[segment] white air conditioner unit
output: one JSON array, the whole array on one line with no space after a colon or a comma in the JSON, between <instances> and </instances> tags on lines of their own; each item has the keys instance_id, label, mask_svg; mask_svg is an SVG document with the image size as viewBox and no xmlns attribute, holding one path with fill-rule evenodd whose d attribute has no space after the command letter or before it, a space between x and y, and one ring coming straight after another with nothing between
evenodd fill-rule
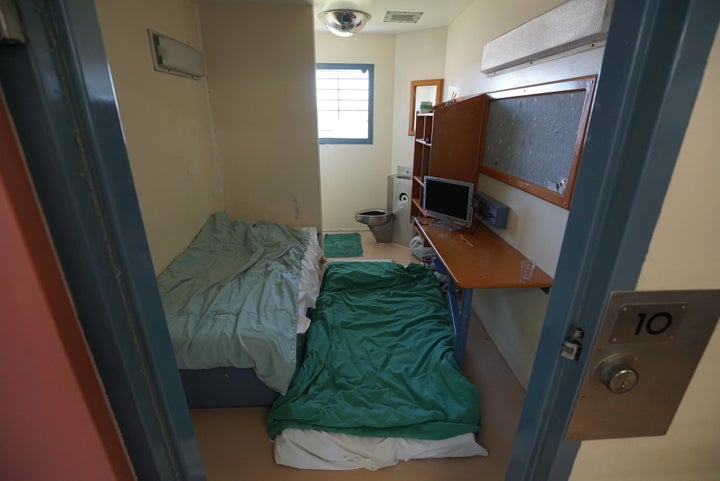
<instances>
[{"instance_id":1,"label":"white air conditioner unit","mask_svg":"<svg viewBox=\"0 0 720 481\"><path fill-rule=\"evenodd\" d=\"M153 62L155 70L179 75L196 79L200 78L205 74L203 54L199 51L188 45L168 37L152 30L148 30L148 34L150 43Z\"/></svg>"},{"instance_id":2,"label":"white air conditioner unit","mask_svg":"<svg viewBox=\"0 0 720 481\"><path fill-rule=\"evenodd\" d=\"M481 71L488 74L539 61L573 53L580 50L604 44L608 31L614 0L569 0L486 44L483 49Z\"/></svg>"}]
</instances>

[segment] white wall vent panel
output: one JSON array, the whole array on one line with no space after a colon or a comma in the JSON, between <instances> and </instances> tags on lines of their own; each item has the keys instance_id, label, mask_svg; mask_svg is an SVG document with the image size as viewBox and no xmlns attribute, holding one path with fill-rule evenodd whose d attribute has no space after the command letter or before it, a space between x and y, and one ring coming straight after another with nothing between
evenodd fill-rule
<instances>
[{"instance_id":1,"label":"white wall vent panel","mask_svg":"<svg viewBox=\"0 0 720 481\"><path fill-rule=\"evenodd\" d=\"M184 76L196 79L200 78L205 74L203 53L188 45L161 34L152 30L148 30L148 34L150 43L153 62L155 70Z\"/></svg>"},{"instance_id":2,"label":"white wall vent panel","mask_svg":"<svg viewBox=\"0 0 720 481\"><path fill-rule=\"evenodd\" d=\"M614 0L569 0L486 44L483 49L481 68L482 72L488 74L549 58L572 53L579 49L588 48L604 43L607 35Z\"/></svg>"}]
</instances>

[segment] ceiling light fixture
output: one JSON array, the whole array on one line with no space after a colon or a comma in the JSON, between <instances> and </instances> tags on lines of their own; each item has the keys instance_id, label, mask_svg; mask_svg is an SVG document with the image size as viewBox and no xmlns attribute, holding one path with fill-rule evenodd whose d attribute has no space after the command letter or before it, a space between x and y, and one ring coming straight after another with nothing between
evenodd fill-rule
<instances>
[{"instance_id":1,"label":"ceiling light fixture","mask_svg":"<svg viewBox=\"0 0 720 481\"><path fill-rule=\"evenodd\" d=\"M340 9L333 9L321 12L318 17L326 26L331 33L343 37L348 37L362 30L371 17L368 13L356 10Z\"/></svg>"}]
</instances>

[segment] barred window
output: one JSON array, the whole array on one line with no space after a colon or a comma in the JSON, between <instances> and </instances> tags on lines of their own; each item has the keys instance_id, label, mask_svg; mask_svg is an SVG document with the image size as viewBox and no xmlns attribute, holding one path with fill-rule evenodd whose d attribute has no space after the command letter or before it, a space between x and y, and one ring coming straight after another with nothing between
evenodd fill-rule
<instances>
[{"instance_id":1,"label":"barred window","mask_svg":"<svg viewBox=\"0 0 720 481\"><path fill-rule=\"evenodd\" d=\"M316 81L319 143L324 144L372 144L373 91L374 71L372 64L354 64L318 63L316 69Z\"/></svg>"}]
</instances>

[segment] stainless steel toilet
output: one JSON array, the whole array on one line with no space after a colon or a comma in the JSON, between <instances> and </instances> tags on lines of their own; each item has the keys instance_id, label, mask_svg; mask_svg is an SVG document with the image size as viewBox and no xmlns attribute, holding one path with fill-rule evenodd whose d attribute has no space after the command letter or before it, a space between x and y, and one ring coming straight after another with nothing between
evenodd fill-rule
<instances>
[{"instance_id":1,"label":"stainless steel toilet","mask_svg":"<svg viewBox=\"0 0 720 481\"><path fill-rule=\"evenodd\" d=\"M384 209L368 209L355 212L355 221L368 225L376 241L380 243L387 243L392 242L393 232L393 214L391 211Z\"/></svg>"}]
</instances>

